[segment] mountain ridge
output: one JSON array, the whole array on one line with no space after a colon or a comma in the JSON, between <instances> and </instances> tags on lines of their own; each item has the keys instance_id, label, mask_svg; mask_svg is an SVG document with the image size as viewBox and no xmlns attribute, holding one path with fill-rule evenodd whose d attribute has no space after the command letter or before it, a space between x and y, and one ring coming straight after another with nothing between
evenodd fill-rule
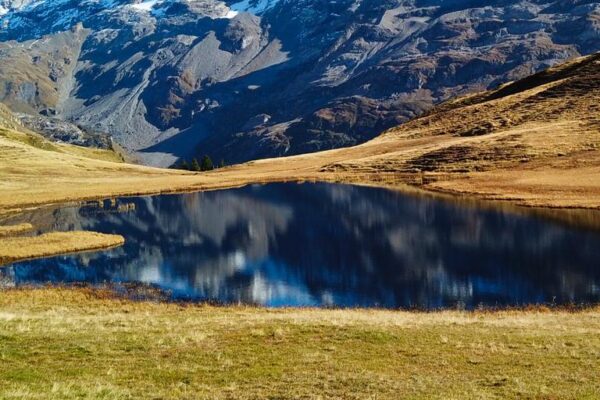
<instances>
[{"instance_id":1,"label":"mountain ridge","mask_svg":"<svg viewBox=\"0 0 600 400\"><path fill-rule=\"evenodd\" d=\"M283 1L270 4L257 15L243 11L264 3L221 2L216 0L148 2L111 1L112 8L102 8L98 1L59 0L60 7L42 3L15 15L20 24L1 31L0 100L21 111L51 113L74 124L108 134L147 164L167 166L182 158L206 154L231 164L252 159L303 153L363 143L381 132L424 113L435 104L466 93L489 89L576 56L600 50L600 6L596 1L509 0L491 5L483 1L375 0L328 2L319 0ZM39 23L75 12L79 16L60 26ZM14 70L25 71L39 87L33 88L15 78ZM1 18L5 24L12 19L7 13Z\"/></svg>"}]
</instances>

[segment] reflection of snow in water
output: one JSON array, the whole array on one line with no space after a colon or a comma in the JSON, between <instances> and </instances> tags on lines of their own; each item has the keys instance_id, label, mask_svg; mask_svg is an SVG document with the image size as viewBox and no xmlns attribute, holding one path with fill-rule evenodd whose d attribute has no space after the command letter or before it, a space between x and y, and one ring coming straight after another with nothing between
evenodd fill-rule
<instances>
[{"instance_id":1,"label":"reflection of snow in water","mask_svg":"<svg viewBox=\"0 0 600 400\"><path fill-rule=\"evenodd\" d=\"M140 273L136 280L144 283L155 284L159 284L162 280L160 269L158 265L154 265L152 266L146 266L140 270Z\"/></svg>"},{"instance_id":2,"label":"reflection of snow in water","mask_svg":"<svg viewBox=\"0 0 600 400\"><path fill-rule=\"evenodd\" d=\"M274 281L260 273L254 275L250 287L250 297L254 303L261 304L270 304L273 306L298 305L308 306L319 304L308 291L306 287L298 286L293 286L281 281Z\"/></svg>"}]
</instances>

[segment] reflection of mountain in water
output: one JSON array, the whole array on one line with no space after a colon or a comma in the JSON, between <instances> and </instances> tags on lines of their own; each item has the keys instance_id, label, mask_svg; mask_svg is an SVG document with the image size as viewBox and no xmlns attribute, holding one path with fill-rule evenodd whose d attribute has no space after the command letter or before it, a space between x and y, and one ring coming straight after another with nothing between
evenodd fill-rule
<instances>
[{"instance_id":1,"label":"reflection of mountain in water","mask_svg":"<svg viewBox=\"0 0 600 400\"><path fill-rule=\"evenodd\" d=\"M17 282L132 281L151 283L172 291L175 297L251 302L272 305L358 305L441 307L463 302L470 306L545 302L600 301L600 235L521 215L459 206L427 198L410 197L384 190L324 184L311 185L277 184L217 192L125 199L99 210L88 207L40 211L25 217L49 228L82 228L123 234L127 240L125 247L103 253L89 254L20 263L4 272L5 276L12 274Z\"/></svg>"}]
</instances>

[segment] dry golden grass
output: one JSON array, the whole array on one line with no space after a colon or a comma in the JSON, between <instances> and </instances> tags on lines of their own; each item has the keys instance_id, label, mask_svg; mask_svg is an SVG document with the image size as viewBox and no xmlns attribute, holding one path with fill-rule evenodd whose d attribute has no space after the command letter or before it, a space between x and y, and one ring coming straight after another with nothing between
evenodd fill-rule
<instances>
[{"instance_id":1,"label":"dry golden grass","mask_svg":"<svg viewBox=\"0 0 600 400\"><path fill-rule=\"evenodd\" d=\"M0 399L125 399L400 399L594 399L600 396L598 369L600 361L600 314L597 309L575 312L539 310L512 312L445 312L423 313L371 310L271 309L245 307L182 306L173 304L125 301L113 298L105 292L86 290L39 289L5 291L0 298Z\"/></svg>"},{"instance_id":2,"label":"dry golden grass","mask_svg":"<svg viewBox=\"0 0 600 400\"><path fill-rule=\"evenodd\" d=\"M0 226L0 238L11 236L13 236L31 231L32 229L33 231L33 227L31 224L27 223L22 223L22 224L6 226Z\"/></svg>"},{"instance_id":3,"label":"dry golden grass","mask_svg":"<svg viewBox=\"0 0 600 400\"><path fill-rule=\"evenodd\" d=\"M12 237L0 239L0 265L9 263L25 259L54 256L55 255L75 252L95 250L110 248L124 244L124 238L119 235L110 235L93 232L79 231L74 231L70 232L54 232L38 236L26 237Z\"/></svg>"},{"instance_id":4,"label":"dry golden grass","mask_svg":"<svg viewBox=\"0 0 600 400\"><path fill-rule=\"evenodd\" d=\"M57 148L62 152L76 156L87 158L113 162L118 163L122 163L123 161L121 155L115 152L107 150L94 148L84 147L74 145L62 144L56 144Z\"/></svg>"}]
</instances>

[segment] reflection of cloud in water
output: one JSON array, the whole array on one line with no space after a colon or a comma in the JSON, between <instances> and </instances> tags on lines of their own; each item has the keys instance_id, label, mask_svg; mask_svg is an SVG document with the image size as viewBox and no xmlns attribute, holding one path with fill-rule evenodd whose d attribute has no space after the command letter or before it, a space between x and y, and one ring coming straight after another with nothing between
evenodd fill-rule
<instances>
[{"instance_id":1,"label":"reflection of cloud in water","mask_svg":"<svg viewBox=\"0 0 600 400\"><path fill-rule=\"evenodd\" d=\"M158 284L171 289L187 291L191 285L196 295L204 297L219 298L228 280L243 271L247 263L263 260L268 256L269 241L274 239L277 234L285 230L288 221L292 215L291 209L240 196L230 192L217 196L212 193L197 193L178 197L174 196L163 202L157 198L144 198L138 208L138 213L125 217L109 216L110 223L116 218L126 221L127 229L133 228L144 234L142 243L137 244L138 252L127 271L119 271L126 279Z\"/></svg>"},{"instance_id":2,"label":"reflection of cloud in water","mask_svg":"<svg viewBox=\"0 0 600 400\"><path fill-rule=\"evenodd\" d=\"M463 302L471 306L550 301L556 296L558 301L597 301L600 297L600 235L508 212L477 209L378 189L322 184L313 185L280 184L216 192L124 199L112 204L105 202L103 210L90 207L37 211L24 218L37 221L41 229L91 229L109 233L117 232L126 236L126 246L112 251L21 263L14 268L14 279L20 282L69 281L135 281L156 284L179 296L280 305L364 305L441 307ZM115 212L118 207L135 211ZM133 203L132 207L121 207L125 203Z\"/></svg>"}]
</instances>

